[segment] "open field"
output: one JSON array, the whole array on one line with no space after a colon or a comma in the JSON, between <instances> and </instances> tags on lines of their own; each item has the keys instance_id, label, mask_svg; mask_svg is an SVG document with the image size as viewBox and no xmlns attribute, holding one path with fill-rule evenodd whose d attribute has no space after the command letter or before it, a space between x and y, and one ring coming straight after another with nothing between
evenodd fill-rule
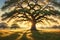
<instances>
[{"instance_id":1,"label":"open field","mask_svg":"<svg viewBox=\"0 0 60 40\"><path fill-rule=\"evenodd\" d=\"M60 29L37 29L43 32L60 32ZM11 31L15 32L18 31L16 32L24 31L25 30L25 31L30 29L4 29L5 30L1 29L0 30L1 31Z\"/></svg>"},{"instance_id":2,"label":"open field","mask_svg":"<svg viewBox=\"0 0 60 40\"><path fill-rule=\"evenodd\" d=\"M28 30L17 29L15 30L16 29L10 30L12 29L7 30L9 29L3 29L5 30L0 29L0 40L60 40L60 29L41 29L37 31L33 30L34 31Z\"/></svg>"}]
</instances>

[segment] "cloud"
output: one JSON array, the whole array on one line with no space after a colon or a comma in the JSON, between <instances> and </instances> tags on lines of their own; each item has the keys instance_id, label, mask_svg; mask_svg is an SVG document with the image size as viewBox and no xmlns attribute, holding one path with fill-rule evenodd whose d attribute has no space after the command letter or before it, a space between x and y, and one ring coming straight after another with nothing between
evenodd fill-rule
<instances>
[{"instance_id":1,"label":"cloud","mask_svg":"<svg viewBox=\"0 0 60 40\"><path fill-rule=\"evenodd\" d=\"M0 18L1 16L4 12L0 10Z\"/></svg>"},{"instance_id":2,"label":"cloud","mask_svg":"<svg viewBox=\"0 0 60 40\"><path fill-rule=\"evenodd\" d=\"M5 12L1 11L1 10L0 8L0 23L1 21L1 15Z\"/></svg>"}]
</instances>

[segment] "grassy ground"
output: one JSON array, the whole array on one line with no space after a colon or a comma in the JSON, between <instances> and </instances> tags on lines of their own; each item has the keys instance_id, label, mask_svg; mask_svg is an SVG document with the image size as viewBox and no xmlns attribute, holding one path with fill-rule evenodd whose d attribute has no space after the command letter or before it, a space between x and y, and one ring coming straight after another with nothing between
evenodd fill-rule
<instances>
[{"instance_id":1,"label":"grassy ground","mask_svg":"<svg viewBox=\"0 0 60 40\"><path fill-rule=\"evenodd\" d=\"M46 31L46 33L44 29L44 31L40 30L37 31L33 30L34 31L28 30L22 30L16 31L4 30L0 30L0 40L60 40L60 30L59 32L55 32L55 31L53 32L49 31L51 32Z\"/></svg>"}]
</instances>

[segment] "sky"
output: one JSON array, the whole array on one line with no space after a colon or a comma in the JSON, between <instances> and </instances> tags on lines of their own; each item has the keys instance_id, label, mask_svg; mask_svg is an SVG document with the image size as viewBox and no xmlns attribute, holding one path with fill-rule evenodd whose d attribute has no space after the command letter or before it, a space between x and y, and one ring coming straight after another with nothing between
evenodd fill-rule
<instances>
[{"instance_id":1,"label":"sky","mask_svg":"<svg viewBox=\"0 0 60 40\"><path fill-rule=\"evenodd\" d=\"M2 7L5 1L6 0L0 0L0 16L2 15L3 11L2 13L1 8ZM1 17L0 18L0 23L1 21Z\"/></svg>"},{"instance_id":2,"label":"sky","mask_svg":"<svg viewBox=\"0 0 60 40\"><path fill-rule=\"evenodd\" d=\"M0 8L1 8L6 0L0 0ZM56 1L60 3L60 0L54 0Z\"/></svg>"},{"instance_id":3,"label":"sky","mask_svg":"<svg viewBox=\"0 0 60 40\"><path fill-rule=\"evenodd\" d=\"M1 8L5 1L6 0L0 0L0 8Z\"/></svg>"},{"instance_id":4,"label":"sky","mask_svg":"<svg viewBox=\"0 0 60 40\"><path fill-rule=\"evenodd\" d=\"M5 4L3 3L7 0L0 0L0 17L4 12L1 11L1 7ZM58 0L56 1L60 3L60 0Z\"/></svg>"},{"instance_id":5,"label":"sky","mask_svg":"<svg viewBox=\"0 0 60 40\"><path fill-rule=\"evenodd\" d=\"M1 11L1 7L5 4L3 3L7 0L0 0L0 16L4 13ZM60 0L54 0L56 1L60 3Z\"/></svg>"},{"instance_id":6,"label":"sky","mask_svg":"<svg viewBox=\"0 0 60 40\"><path fill-rule=\"evenodd\" d=\"M0 9L4 3L6 0L0 0ZM54 0L56 1L60 3L60 0Z\"/></svg>"},{"instance_id":7,"label":"sky","mask_svg":"<svg viewBox=\"0 0 60 40\"><path fill-rule=\"evenodd\" d=\"M2 7L4 3L6 0L0 0L0 8ZM0 17L4 12L1 11L1 9L0 10ZM60 0L58 0L56 1L60 3ZM1 16L0 18L0 23L1 21ZM58 22L60 22L59 20ZM40 24L39 23L39 25L40 25Z\"/></svg>"},{"instance_id":8,"label":"sky","mask_svg":"<svg viewBox=\"0 0 60 40\"><path fill-rule=\"evenodd\" d=\"M0 9L4 3L6 0L0 0ZM60 0L54 0L56 1L60 3Z\"/></svg>"},{"instance_id":9,"label":"sky","mask_svg":"<svg viewBox=\"0 0 60 40\"><path fill-rule=\"evenodd\" d=\"M5 4L3 3L7 0L0 0L0 19L1 21L1 16L4 12L1 11L1 7Z\"/></svg>"}]
</instances>

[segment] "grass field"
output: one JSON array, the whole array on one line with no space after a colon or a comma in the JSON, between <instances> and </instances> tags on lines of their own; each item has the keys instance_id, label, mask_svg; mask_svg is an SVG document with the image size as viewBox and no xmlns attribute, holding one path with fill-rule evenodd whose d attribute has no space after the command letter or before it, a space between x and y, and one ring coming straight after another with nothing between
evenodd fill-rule
<instances>
[{"instance_id":1,"label":"grass field","mask_svg":"<svg viewBox=\"0 0 60 40\"><path fill-rule=\"evenodd\" d=\"M19 30L21 29L11 30L6 29L4 30L0 30L0 40L60 40L60 30L58 29L41 29L37 31L33 30L34 31L28 30Z\"/></svg>"}]
</instances>

